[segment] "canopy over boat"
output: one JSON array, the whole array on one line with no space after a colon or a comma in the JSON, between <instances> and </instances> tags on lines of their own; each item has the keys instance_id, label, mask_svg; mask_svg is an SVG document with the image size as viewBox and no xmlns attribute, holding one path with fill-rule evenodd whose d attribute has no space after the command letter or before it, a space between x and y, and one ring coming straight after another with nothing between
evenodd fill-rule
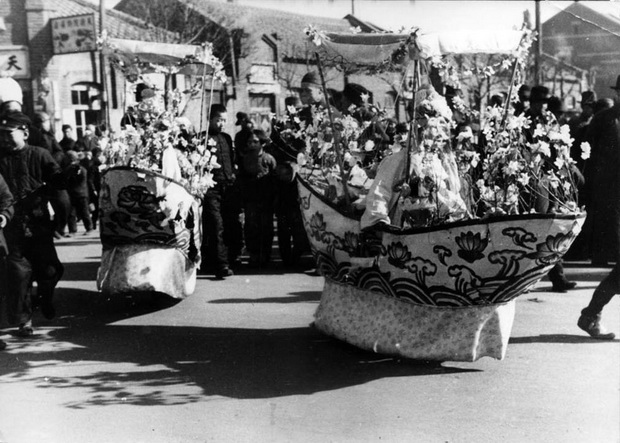
<instances>
[{"instance_id":1,"label":"canopy over boat","mask_svg":"<svg viewBox=\"0 0 620 443\"><path fill-rule=\"evenodd\" d=\"M103 46L104 52L115 62L121 66L128 67L139 67L141 73L162 73L173 74L202 75L206 65L212 69L209 73L224 83L227 80L222 63L213 55L210 44L201 45L175 44L113 38L107 38Z\"/></svg>"},{"instance_id":2,"label":"canopy over boat","mask_svg":"<svg viewBox=\"0 0 620 443\"><path fill-rule=\"evenodd\" d=\"M410 33L374 33L370 34L332 33L321 32L310 26L305 31L317 46L322 59L344 66L373 66L390 65L393 69L410 59L428 58L450 54L504 54L508 55L515 54L521 43L524 35L524 31L488 31L448 32L423 34L416 30ZM410 57L403 57L406 53Z\"/></svg>"}]
</instances>

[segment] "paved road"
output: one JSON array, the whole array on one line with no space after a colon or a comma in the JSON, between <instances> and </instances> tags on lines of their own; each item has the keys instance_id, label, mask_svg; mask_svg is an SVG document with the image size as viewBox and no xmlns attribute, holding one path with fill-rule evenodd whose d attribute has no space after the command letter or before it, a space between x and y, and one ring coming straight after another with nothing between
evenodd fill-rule
<instances>
[{"instance_id":1,"label":"paved road","mask_svg":"<svg viewBox=\"0 0 620 443\"><path fill-rule=\"evenodd\" d=\"M568 265L567 273L579 281L579 289L566 294L552 294L549 282L540 282L534 291L519 298L514 328L506 358L502 361L485 358L473 363L424 364L367 353L322 335L309 326L321 295L322 278L299 273L240 274L221 282L201 277L194 295L176 304L166 297L135 296L106 298L97 293L94 281L101 249L95 238L87 237L60 242L59 251L68 271L58 293L59 318L49 322L37 317L38 333L33 340L19 341L2 329L0 337L9 342L10 349L0 354L0 442L14 443L265 442L580 442L609 443L620 441L620 342L597 342L586 337L575 325L579 313L606 270ZM620 303L617 297L605 311L604 320L611 329L620 333Z\"/></svg>"}]
</instances>

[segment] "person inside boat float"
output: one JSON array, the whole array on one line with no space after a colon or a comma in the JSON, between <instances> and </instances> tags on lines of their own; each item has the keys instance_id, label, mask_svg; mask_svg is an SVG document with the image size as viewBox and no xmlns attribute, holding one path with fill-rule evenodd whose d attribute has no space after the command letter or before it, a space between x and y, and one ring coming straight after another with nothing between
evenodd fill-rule
<instances>
[{"instance_id":1,"label":"person inside boat float","mask_svg":"<svg viewBox=\"0 0 620 443\"><path fill-rule=\"evenodd\" d=\"M433 120L440 123L436 130L444 135L441 142L445 154L443 160L435 159L432 163L432 175L438 178L430 187L422 178L429 175L423 169L424 149L412 149L410 153L409 183L405 183L408 150L405 146L397 152L384 158L378 167L376 176L366 199L366 207L361 219L361 228L366 231L379 225L391 225L399 227L425 226L433 217L445 218L448 222L460 220L469 216L465 203L460 194L461 186L456 163L450 147L450 124L452 113L444 97L438 93L428 81L421 85L416 95L416 118L421 128L425 127L428 119L424 108L432 105L434 113L439 113L443 118ZM437 202L430 202L430 192L433 192ZM429 188L436 188L429 192Z\"/></svg>"}]
</instances>

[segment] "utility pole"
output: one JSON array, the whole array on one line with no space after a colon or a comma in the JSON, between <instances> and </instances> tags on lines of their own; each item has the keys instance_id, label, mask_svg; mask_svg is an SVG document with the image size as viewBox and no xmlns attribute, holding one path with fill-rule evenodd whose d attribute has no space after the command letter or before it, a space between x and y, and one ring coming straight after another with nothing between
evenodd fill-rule
<instances>
[{"instance_id":1,"label":"utility pole","mask_svg":"<svg viewBox=\"0 0 620 443\"><path fill-rule=\"evenodd\" d=\"M110 129L110 122L108 102L107 80L106 67L106 58L103 48L100 51L100 76L102 88L102 95L101 104L103 113L104 121L108 130ZM106 15L105 10L105 0L99 0L100 26L100 34L106 29L105 19Z\"/></svg>"},{"instance_id":2,"label":"utility pole","mask_svg":"<svg viewBox=\"0 0 620 443\"><path fill-rule=\"evenodd\" d=\"M355 14L355 0L351 0L351 15L354 16Z\"/></svg>"},{"instance_id":3,"label":"utility pole","mask_svg":"<svg viewBox=\"0 0 620 443\"><path fill-rule=\"evenodd\" d=\"M541 69L542 47L542 28L541 23L540 4L540 0L535 0L535 26L537 37L535 48L534 69L534 76L535 84L537 85L541 84L542 80Z\"/></svg>"}]
</instances>

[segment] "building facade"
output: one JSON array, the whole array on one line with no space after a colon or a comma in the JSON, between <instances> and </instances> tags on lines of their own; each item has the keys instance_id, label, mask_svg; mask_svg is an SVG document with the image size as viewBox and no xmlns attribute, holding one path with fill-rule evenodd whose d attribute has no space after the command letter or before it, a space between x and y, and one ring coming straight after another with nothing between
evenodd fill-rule
<instances>
[{"instance_id":1,"label":"building facade","mask_svg":"<svg viewBox=\"0 0 620 443\"><path fill-rule=\"evenodd\" d=\"M542 43L544 52L567 64L580 68L586 72L589 84L599 97L613 97L610 87L616 84L617 77L620 73L620 14L620 6L615 2L574 2L569 6L542 24ZM615 3L615 15L613 8Z\"/></svg>"}]
</instances>

